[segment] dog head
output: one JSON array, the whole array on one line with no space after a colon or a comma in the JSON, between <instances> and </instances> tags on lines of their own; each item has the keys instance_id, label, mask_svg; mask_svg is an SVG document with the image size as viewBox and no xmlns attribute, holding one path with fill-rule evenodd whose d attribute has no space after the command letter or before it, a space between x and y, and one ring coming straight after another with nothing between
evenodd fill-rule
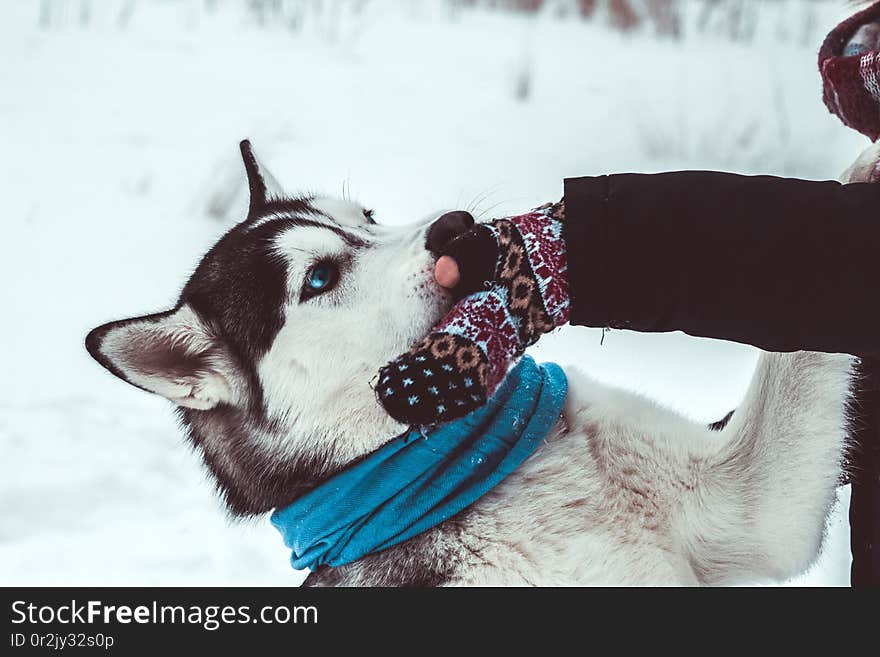
<instances>
[{"instance_id":1,"label":"dog head","mask_svg":"<svg viewBox=\"0 0 880 657\"><path fill-rule=\"evenodd\" d=\"M111 322L92 330L85 340L89 353L113 374L144 390L164 396L178 406L183 425L211 471L232 514L256 514L287 503L325 477L406 429L391 419L378 404L371 383L379 368L426 334L451 306L451 297L432 279L438 240L449 240L470 226L430 219L404 228L377 225L370 211L352 202L330 198L286 196L255 157L248 142L241 145L250 191L249 216L229 231L204 255L173 308L159 313Z\"/></svg>"}]
</instances>

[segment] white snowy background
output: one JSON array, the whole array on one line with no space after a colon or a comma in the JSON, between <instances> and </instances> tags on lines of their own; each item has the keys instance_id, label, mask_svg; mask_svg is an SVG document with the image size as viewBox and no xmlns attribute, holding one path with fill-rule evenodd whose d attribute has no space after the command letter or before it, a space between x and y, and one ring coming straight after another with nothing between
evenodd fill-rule
<instances>
[{"instance_id":1,"label":"white snowy background","mask_svg":"<svg viewBox=\"0 0 880 657\"><path fill-rule=\"evenodd\" d=\"M564 176L700 168L821 178L836 178L866 143L825 112L814 57L823 36L847 10L844 2L791 0L746 3L756 19L748 38L733 39L721 29L695 29L701 2L686 2L680 38L658 37L649 26L625 34L609 28L601 10L588 22L572 14L562 0L532 14L491 11L438 0L279 2L284 20L254 11L255 3L215 0L4 0L0 5L0 196L3 206L0 239L0 351L0 584L295 585L304 576L289 569L287 551L265 518L243 524L228 521L198 460L185 444L168 403L117 381L89 358L82 344L87 330L108 320L168 308L202 253L237 219L245 196L236 143L246 136L288 189L340 193L344 184L385 223L408 223L435 209L476 205L486 219L557 198ZM600 346L600 331L573 327L543 340L535 356L581 367L603 380L645 393L703 422L715 421L739 403L757 358L751 347L674 335L610 332ZM849 563L845 488L820 562L795 584L847 585Z\"/></svg>"}]
</instances>

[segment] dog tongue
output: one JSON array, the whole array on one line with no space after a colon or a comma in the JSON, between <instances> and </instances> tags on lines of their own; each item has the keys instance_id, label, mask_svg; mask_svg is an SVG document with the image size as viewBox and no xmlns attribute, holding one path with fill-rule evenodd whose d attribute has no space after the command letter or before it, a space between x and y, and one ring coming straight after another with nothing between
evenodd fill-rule
<instances>
[{"instance_id":1,"label":"dog tongue","mask_svg":"<svg viewBox=\"0 0 880 657\"><path fill-rule=\"evenodd\" d=\"M448 289L452 289L456 287L460 280L460 274L458 265L452 257L444 255L437 260L434 273L436 282L441 286Z\"/></svg>"}]
</instances>

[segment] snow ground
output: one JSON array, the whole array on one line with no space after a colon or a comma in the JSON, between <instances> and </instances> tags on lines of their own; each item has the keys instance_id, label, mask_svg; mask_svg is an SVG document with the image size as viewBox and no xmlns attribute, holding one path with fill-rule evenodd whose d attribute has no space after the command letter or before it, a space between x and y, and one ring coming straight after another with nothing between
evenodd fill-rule
<instances>
[{"instance_id":1,"label":"snow ground","mask_svg":"<svg viewBox=\"0 0 880 657\"><path fill-rule=\"evenodd\" d=\"M4 373L0 387L0 584L218 585L298 583L279 538L265 519L244 525L227 522L197 459L186 447L168 404L118 382L90 360L81 343L88 330L104 321L165 308L172 302L198 257L228 226L243 199L236 143L246 135L289 188L340 192L344 183L386 223L409 222L433 210L474 204L492 217L559 197L562 177L613 172L706 168L823 178L836 177L866 144L824 112L813 53L838 12L829 2L809 47L771 36L749 46L693 37L682 43L613 34L599 27L544 15L532 20L477 12L450 13L435 3L374 2L329 24L320 16L300 32L258 28L227 3L217 15L205 15L195 2L147 4L124 30L107 20L88 27L37 28L37 2L8 0L0 8L0 189L4 202L0 263ZM601 347L599 331L567 329L542 341L535 356L581 366L600 379L643 392L704 422L716 420L739 402L757 357L750 347L685 337L610 332ZM829 528L830 542L819 564L795 584L847 584L848 544L844 499ZM517 101L515 90L523 75L530 79L530 97Z\"/></svg>"}]
</instances>

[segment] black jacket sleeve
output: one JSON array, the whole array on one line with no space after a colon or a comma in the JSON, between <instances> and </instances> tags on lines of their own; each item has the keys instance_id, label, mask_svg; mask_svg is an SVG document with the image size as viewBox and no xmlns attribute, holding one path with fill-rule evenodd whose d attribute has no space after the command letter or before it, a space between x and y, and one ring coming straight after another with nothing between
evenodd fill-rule
<instances>
[{"instance_id":1,"label":"black jacket sleeve","mask_svg":"<svg viewBox=\"0 0 880 657\"><path fill-rule=\"evenodd\" d=\"M680 172L657 174L629 174L567 179L565 183L565 238L568 257L572 324L656 332L680 330L692 335L747 343L771 351L808 350L873 355L880 353L880 184L848 184L709 172Z\"/></svg>"}]
</instances>

